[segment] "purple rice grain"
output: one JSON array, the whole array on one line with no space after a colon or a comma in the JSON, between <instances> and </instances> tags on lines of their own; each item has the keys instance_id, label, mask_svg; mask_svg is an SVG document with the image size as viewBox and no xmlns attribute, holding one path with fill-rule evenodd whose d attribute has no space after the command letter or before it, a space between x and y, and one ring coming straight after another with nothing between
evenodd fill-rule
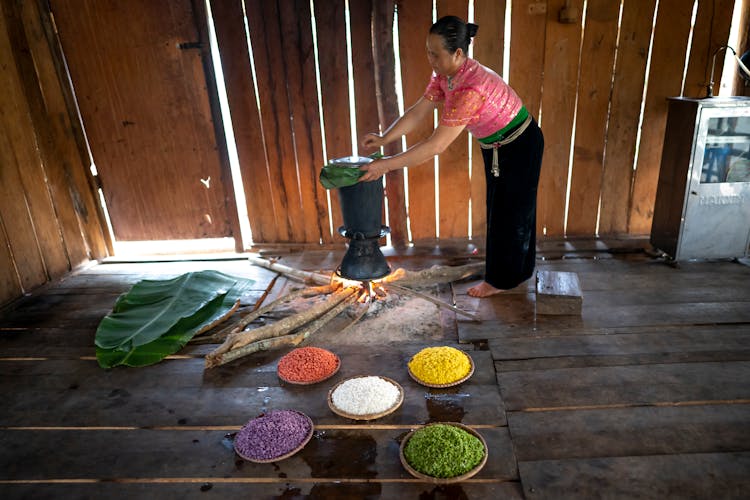
<instances>
[{"instance_id":1,"label":"purple rice grain","mask_svg":"<svg viewBox=\"0 0 750 500\"><path fill-rule=\"evenodd\" d=\"M235 437L234 444L236 450L241 457L253 460L270 460L286 454L299 447L311 431L311 425L309 420L305 415L293 410L275 410L251 420L242 428Z\"/></svg>"}]
</instances>

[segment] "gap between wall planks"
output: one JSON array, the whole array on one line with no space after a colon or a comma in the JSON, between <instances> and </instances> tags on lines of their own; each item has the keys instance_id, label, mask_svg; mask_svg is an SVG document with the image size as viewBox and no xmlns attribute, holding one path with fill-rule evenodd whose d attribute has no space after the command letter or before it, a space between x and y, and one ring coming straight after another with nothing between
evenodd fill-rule
<instances>
[{"instance_id":1,"label":"gap between wall planks","mask_svg":"<svg viewBox=\"0 0 750 500\"><path fill-rule=\"evenodd\" d=\"M654 13L656 0L629 0L624 3L617 52L616 66L613 81L607 136L606 152L603 163L601 184L599 234L622 234L628 232L628 213L630 202L633 166L640 115L640 108L645 80L645 72L652 27L652 17L643 13Z\"/></svg>"},{"instance_id":2,"label":"gap between wall planks","mask_svg":"<svg viewBox=\"0 0 750 500\"><path fill-rule=\"evenodd\" d=\"M397 5L398 12L399 50L401 68L404 108L408 109L422 97L432 72L425 52L426 35L432 23L432 0L398 0ZM409 221L413 240L435 239L436 235L436 206L434 160L430 159L422 163L408 168ZM420 124L410 133L406 135L407 148L429 137L433 129L432 120Z\"/></svg>"},{"instance_id":3,"label":"gap between wall planks","mask_svg":"<svg viewBox=\"0 0 750 500\"><path fill-rule=\"evenodd\" d=\"M595 234L599 207L600 191L610 96L610 89L617 37L617 24L620 7L619 3L608 0L589 0L587 4L585 30L583 40L579 71L580 71L576 118L576 130L571 178L567 226L566 235L586 235Z\"/></svg>"},{"instance_id":4,"label":"gap between wall planks","mask_svg":"<svg viewBox=\"0 0 750 500\"><path fill-rule=\"evenodd\" d=\"M394 14L394 0L387 0L373 3L371 24L373 36L372 44L375 75L375 87L383 89L395 89L396 85L394 43L393 36ZM388 173L385 178L385 192L389 215L388 221L390 226L392 244L397 247L403 247L408 241L406 218L406 207L404 185L404 171L400 169ZM399 115L398 102L395 92L383 92L377 95L377 101L378 119L384 129L396 120ZM383 148L385 155L391 155L400 151L397 140ZM363 97L355 91L358 103ZM355 72L355 79L359 76Z\"/></svg>"},{"instance_id":5,"label":"gap between wall planks","mask_svg":"<svg viewBox=\"0 0 750 500\"><path fill-rule=\"evenodd\" d=\"M560 24L557 17L566 0L548 0L545 14L530 9L531 1L520 2L512 8L509 81L545 131L546 147L539 192L538 229L553 237L567 234L589 236L599 234L646 234L650 228L666 110L666 98L680 93L693 3L665 0L659 7L648 81L645 72L652 34L655 0L591 1L576 0L570 5L579 11L578 23ZM440 156L439 180L435 178L431 160L408 169L408 215L414 241L436 238L438 217L441 238L468 237L468 200L472 199L471 235L484 235L484 191L480 150L464 136ZM324 140L328 157L344 156L352 151L346 68L346 36L344 1L314 2L317 33L325 138L316 138L316 130L308 130L311 145ZM280 227L291 226L293 218L301 215L288 207L289 200L311 195L291 192L294 184L278 163L284 154L276 143L286 130L277 124L288 118L270 118L284 109L263 86L281 85L279 68L267 66L262 55L256 57L263 122L265 138L272 205L282 219ZM422 94L431 72L422 47L432 18L431 0L395 1L398 17L404 107L410 107ZM390 94L390 88L376 89L362 73L373 72L375 63L366 49L373 44L369 1L351 8L351 23L357 138L374 129L372 94ZM699 0L684 93L693 96L700 87L715 46L727 42L732 0ZM506 2L475 1L475 20L480 26L475 47L477 60L501 72ZM438 16L449 13L467 17L467 0L441 0L437 2ZM269 17L258 20L249 19L251 37L263 52L267 25L253 27ZM251 215L251 225L259 243L264 240L269 219ZM429 136L433 128L428 122L405 137L409 146ZM334 229L342 222L336 192L332 192L330 207ZM639 158L635 159L641 103L647 81ZM295 91L309 96L301 82L287 81L290 97ZM297 241L297 232L289 230L277 241ZM338 240L320 223L323 242ZM398 211L390 214L390 225L402 222ZM280 2L279 14L296 16ZM249 17L256 17L252 6L259 3L247 1ZM435 183L439 182L440 207L436 207ZM619 32L617 23L621 4L622 20ZM323 206L317 205L314 211L323 215ZM468 164L469 146L472 151L472 165ZM305 30L306 23L295 24ZM717 60L717 75L722 70Z\"/></svg>"},{"instance_id":6,"label":"gap between wall planks","mask_svg":"<svg viewBox=\"0 0 750 500\"><path fill-rule=\"evenodd\" d=\"M277 221L279 216L276 200L272 193L262 130L250 65L250 56L244 21L242 0L212 2L212 14L215 27L229 106L231 110L231 118L248 212L254 238L259 241L280 241Z\"/></svg>"},{"instance_id":7,"label":"gap between wall planks","mask_svg":"<svg viewBox=\"0 0 750 500\"><path fill-rule=\"evenodd\" d=\"M262 70L257 72L259 97L262 104L261 117L271 182L271 191L277 203L279 217L277 221L279 232L279 241L286 242L295 241L304 242L308 240L304 229L308 222L304 215L296 170L293 139L290 124L291 116L287 86L280 21L281 12L279 12L277 2L255 1L247 1L245 5L254 59L257 68Z\"/></svg>"},{"instance_id":8,"label":"gap between wall planks","mask_svg":"<svg viewBox=\"0 0 750 500\"><path fill-rule=\"evenodd\" d=\"M439 237L452 237L468 234L469 206L469 201L471 190L469 182L468 143L465 134L461 134L439 157L439 195L440 199L439 216ZM436 0L438 19L446 15L455 15L465 20L468 16L468 0ZM427 38L425 33L422 38ZM423 51L422 56L426 57Z\"/></svg>"},{"instance_id":9,"label":"gap between wall planks","mask_svg":"<svg viewBox=\"0 0 750 500\"><path fill-rule=\"evenodd\" d=\"M326 160L350 155L353 149L350 128L349 91L347 82L348 74L346 45L347 45L344 0L314 1L314 10L316 22L323 121L325 132ZM333 189L330 193L330 208L334 234L343 223L337 191ZM337 241L335 234L332 241Z\"/></svg>"},{"instance_id":10,"label":"gap between wall planks","mask_svg":"<svg viewBox=\"0 0 750 500\"><path fill-rule=\"evenodd\" d=\"M502 76L504 63L504 55L505 35L504 30L505 22L506 0L474 0L474 17L475 23L480 25L477 35L472 42L473 48L473 58ZM472 237L486 235L486 183L482 150L475 137L471 136L470 146L472 155L470 165L471 219L471 231Z\"/></svg>"},{"instance_id":11,"label":"gap between wall planks","mask_svg":"<svg viewBox=\"0 0 750 500\"><path fill-rule=\"evenodd\" d=\"M318 169L324 163L321 136L319 114L317 103L317 91L310 5L309 0L294 0L294 8L299 15L297 17L284 15L280 15L282 44L289 98L292 116L292 129L295 158L297 165L298 179L304 222L305 242L317 243L325 232L329 235L328 211L325 190L318 181ZM330 237L325 239L330 242Z\"/></svg>"},{"instance_id":12,"label":"gap between wall planks","mask_svg":"<svg viewBox=\"0 0 750 500\"><path fill-rule=\"evenodd\" d=\"M680 95L686 49L686 42L689 32L693 4L679 0L660 0L654 32L647 91L643 115L641 136L636 168L633 181L632 202L630 208L629 231L639 233L649 233L651 225L666 119L667 104L666 97Z\"/></svg>"}]
</instances>

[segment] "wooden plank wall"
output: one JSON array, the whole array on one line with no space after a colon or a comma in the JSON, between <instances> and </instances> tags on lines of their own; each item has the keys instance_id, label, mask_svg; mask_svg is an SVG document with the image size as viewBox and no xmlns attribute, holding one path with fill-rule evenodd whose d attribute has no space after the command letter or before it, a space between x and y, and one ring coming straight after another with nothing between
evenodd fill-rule
<instances>
[{"instance_id":1,"label":"wooden plank wall","mask_svg":"<svg viewBox=\"0 0 750 500\"><path fill-rule=\"evenodd\" d=\"M572 0L500 0L398 0L394 2L403 103L406 109L422 95L431 72L424 53L424 41L434 15L454 14L467 19L470 13L480 28L473 45L475 58L502 74L506 47L505 20L510 3L509 83L516 89L545 132L546 145L539 191L538 233L548 237L647 234L650 230L666 115L666 97L680 95L702 97L713 51L727 43L734 4L733 0ZM247 152L242 163L254 242L341 242L334 229L342 222L335 191L329 199L316 181L317 172L325 160L354 153L350 121L355 121L356 139L390 123L378 123L376 95L392 100L394 88L375 88L372 44L384 47L381 29L372 40L371 2L313 1L314 26L309 20L309 2L244 0L260 104L260 115L252 104L252 70L239 29L243 1L213 2L222 60L227 60L229 98L236 124L239 150ZM438 158L407 169L404 191L408 200L407 216L412 241L483 236L485 224L483 167L479 149L464 135ZM313 90L314 60L311 27L315 26L321 102ZM426 123L405 137L408 146L429 136L434 124ZM559 22L559 11L567 5L578 14L572 23ZM402 224L402 208L389 212L390 224ZM227 8L234 9L234 28L226 26ZM350 96L355 104L352 118L349 105ZM721 61L717 61L716 76L721 74ZM394 175L387 182L404 182ZM351 52L352 74L347 68Z\"/></svg>"},{"instance_id":2,"label":"wooden plank wall","mask_svg":"<svg viewBox=\"0 0 750 500\"><path fill-rule=\"evenodd\" d=\"M49 22L35 1L22 2L3 0L0 4L0 108L0 306L41 285L95 259L110 255L111 247L88 169L88 160L80 148L82 137L78 122L70 119L70 90L55 63L60 60L54 52L56 45L49 42L52 31Z\"/></svg>"},{"instance_id":3,"label":"wooden plank wall","mask_svg":"<svg viewBox=\"0 0 750 500\"><path fill-rule=\"evenodd\" d=\"M547 140L539 197L539 234L547 237L644 234L650 229L666 114L666 96L703 96L710 55L728 40L733 0L574 0L568 4L579 12L575 23L559 23L558 14L566 0L396 0L382 5L393 5L400 59L395 58L405 107L420 97L431 71L423 51L426 33L435 14L471 15L481 27L472 47L476 58L502 74L506 48L509 54L507 78L540 122ZM381 4L340 0L234 0L212 4L255 243L338 243L341 217L336 193L325 192L317 181L319 168L327 159L355 153L350 124L355 121L355 138L389 124L378 118L377 95L393 103L395 88L377 88L375 73L379 58L367 48L394 46L387 29L372 30L372 9ZM2 85L0 126L1 184L0 209L0 304L89 260L111 254L83 135L52 24L42 1L1 0ZM408 227L411 241L483 236L484 225L482 168L477 148L464 136L435 162L429 161L390 179L389 193L406 193L408 212L396 198L388 214L390 226ZM428 136L433 124L427 123L406 137L407 146ZM505 20L509 12L510 36L506 41ZM721 73L723 60L717 60L716 76Z\"/></svg>"}]
</instances>

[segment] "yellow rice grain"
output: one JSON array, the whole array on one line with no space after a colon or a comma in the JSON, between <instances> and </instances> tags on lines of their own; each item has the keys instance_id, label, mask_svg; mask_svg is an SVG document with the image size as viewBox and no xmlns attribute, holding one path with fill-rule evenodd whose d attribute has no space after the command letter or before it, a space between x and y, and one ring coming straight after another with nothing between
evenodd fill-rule
<instances>
[{"instance_id":1,"label":"yellow rice grain","mask_svg":"<svg viewBox=\"0 0 750 500\"><path fill-rule=\"evenodd\" d=\"M412 374L420 380L430 384L439 385L452 383L463 378L469 374L471 366L468 356L460 350L450 347L444 346L442 347L431 347L423 349L413 356L409 362L408 366Z\"/></svg>"}]
</instances>

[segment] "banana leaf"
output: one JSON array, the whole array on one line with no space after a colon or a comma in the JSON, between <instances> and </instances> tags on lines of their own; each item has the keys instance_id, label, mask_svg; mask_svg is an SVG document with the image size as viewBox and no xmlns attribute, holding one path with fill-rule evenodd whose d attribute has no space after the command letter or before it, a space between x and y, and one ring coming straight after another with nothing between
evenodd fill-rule
<instances>
[{"instance_id":1,"label":"banana leaf","mask_svg":"<svg viewBox=\"0 0 750 500\"><path fill-rule=\"evenodd\" d=\"M113 309L113 313L105 317L98 326L94 342L98 347L109 349L128 344L135 346L146 344L162 336L181 319L193 316L212 301L226 294L238 280L214 270L187 273L170 280L143 280L134 285L129 292L118 298Z\"/></svg>"},{"instance_id":2,"label":"banana leaf","mask_svg":"<svg viewBox=\"0 0 750 500\"><path fill-rule=\"evenodd\" d=\"M322 186L327 190L350 186L356 184L364 173L359 168L346 165L339 165L329 163L323 166L319 175L319 180ZM383 157L382 153L376 152L368 156L373 159L378 159Z\"/></svg>"},{"instance_id":3,"label":"banana leaf","mask_svg":"<svg viewBox=\"0 0 750 500\"><path fill-rule=\"evenodd\" d=\"M235 278L213 271L203 271L199 273L188 273L172 280L143 280L117 300L112 314L102 320L98 329L96 347L97 359L101 367L108 368L120 365L143 366L153 364L178 351L197 333L226 317L232 310L242 294L253 284L253 280ZM203 288L203 298L193 304L193 311L181 304L188 297L197 297L199 288ZM153 325L171 325L160 333L144 330L143 324ZM131 325L141 333L138 337L122 329L126 325ZM111 344L119 344L114 347L103 347L100 337L106 339ZM151 316L155 311L160 317L158 322ZM116 327L114 331L107 331L112 326ZM152 338L147 343L143 338ZM118 321L110 321L115 316ZM217 286L219 291L210 287ZM140 316L140 321L135 320Z\"/></svg>"}]
</instances>

